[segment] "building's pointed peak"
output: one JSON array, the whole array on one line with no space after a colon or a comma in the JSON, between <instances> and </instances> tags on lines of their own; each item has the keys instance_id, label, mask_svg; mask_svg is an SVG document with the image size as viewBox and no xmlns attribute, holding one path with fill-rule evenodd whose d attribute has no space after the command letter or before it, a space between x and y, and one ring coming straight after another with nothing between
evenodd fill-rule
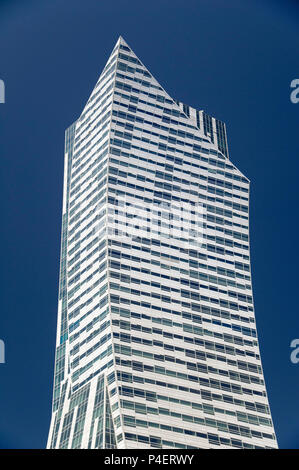
<instances>
[{"instance_id":1,"label":"building's pointed peak","mask_svg":"<svg viewBox=\"0 0 299 470\"><path fill-rule=\"evenodd\" d=\"M134 87L140 89L139 93L143 93L149 97L149 88L153 89L149 100L156 99L157 103L154 105L163 110L165 106L160 103L165 103L166 105L164 112L168 114L179 118L185 120L185 124L191 128L196 128L200 135L200 138L212 144L214 140L204 132L203 126L197 127L196 109L190 114L190 107L173 99L154 77L121 35L120 35L117 40L106 64L83 110L82 115L85 116L86 110L90 107L96 96L99 97L99 84L107 77L113 78L114 82L134 80ZM130 77L126 78L126 73L133 74L138 74L134 78ZM120 86L130 87L129 83ZM114 87L110 84L110 91ZM148 106L154 106L151 102ZM117 83L118 87L121 85Z\"/></svg>"},{"instance_id":2,"label":"building's pointed peak","mask_svg":"<svg viewBox=\"0 0 299 470\"><path fill-rule=\"evenodd\" d=\"M118 41L119 43L128 47L131 49L130 47L121 35L120 34Z\"/></svg>"},{"instance_id":3,"label":"building's pointed peak","mask_svg":"<svg viewBox=\"0 0 299 470\"><path fill-rule=\"evenodd\" d=\"M172 100L173 104L176 108L178 111L179 109L179 104L174 100L170 96L166 91L154 77L149 70L143 63L134 51L123 38L120 34L119 38L118 43L117 42L118 47L123 46L129 50L126 51L133 56L137 61L137 62L142 69L146 72L147 76L151 78L157 88L161 90L167 95L168 99ZM188 119L188 115L185 115L186 119ZM184 112L185 111L181 110L183 114Z\"/></svg>"},{"instance_id":4,"label":"building's pointed peak","mask_svg":"<svg viewBox=\"0 0 299 470\"><path fill-rule=\"evenodd\" d=\"M133 52L131 48L128 44L123 37L124 36L119 35L118 40L117 40L113 49L113 52L118 48L121 46L123 46L127 47L130 51L131 52Z\"/></svg>"},{"instance_id":5,"label":"building's pointed peak","mask_svg":"<svg viewBox=\"0 0 299 470\"><path fill-rule=\"evenodd\" d=\"M119 42L124 43L125 41L122 35L120 35L118 40Z\"/></svg>"}]
</instances>

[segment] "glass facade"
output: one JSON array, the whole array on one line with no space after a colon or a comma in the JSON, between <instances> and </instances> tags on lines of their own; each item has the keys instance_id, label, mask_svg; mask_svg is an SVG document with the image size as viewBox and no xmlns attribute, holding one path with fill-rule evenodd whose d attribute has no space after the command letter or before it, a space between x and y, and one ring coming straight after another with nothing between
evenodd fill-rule
<instances>
[{"instance_id":1,"label":"glass facade","mask_svg":"<svg viewBox=\"0 0 299 470\"><path fill-rule=\"evenodd\" d=\"M152 76L123 39L119 39L81 115L66 132L63 206L57 336L52 415L47 448L276 448L277 444L264 381L256 329L251 280L249 238L249 180L229 161L225 124L204 112L172 99Z\"/></svg>"}]
</instances>

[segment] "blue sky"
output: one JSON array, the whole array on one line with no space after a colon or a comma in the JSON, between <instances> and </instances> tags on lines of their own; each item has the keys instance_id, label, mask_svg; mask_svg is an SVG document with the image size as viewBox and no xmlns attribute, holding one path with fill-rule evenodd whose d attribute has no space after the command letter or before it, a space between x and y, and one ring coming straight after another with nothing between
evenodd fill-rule
<instances>
[{"instance_id":1,"label":"blue sky","mask_svg":"<svg viewBox=\"0 0 299 470\"><path fill-rule=\"evenodd\" d=\"M299 105L290 102L290 82L299 76L299 5L291 1L241 0L156 0L146 1L50 0L4 1L0 3L0 76L6 84L6 104L0 104L1 202L2 228L1 233L1 300L0 337L6 344L6 363L0 365L0 448L45 448L50 416L55 341L62 192L64 131L79 115L119 35L123 37L170 95L226 122L231 159L251 181L251 252L255 307L263 364L273 417L280 448L299 448L299 365L290 362L290 341L299 337L298 293L298 139Z\"/></svg>"}]
</instances>

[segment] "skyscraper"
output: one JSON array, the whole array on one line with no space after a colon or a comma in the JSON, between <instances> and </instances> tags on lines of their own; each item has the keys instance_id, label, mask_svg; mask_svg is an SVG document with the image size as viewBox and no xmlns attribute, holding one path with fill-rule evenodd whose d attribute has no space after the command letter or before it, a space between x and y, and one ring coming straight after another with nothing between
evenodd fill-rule
<instances>
[{"instance_id":1,"label":"skyscraper","mask_svg":"<svg viewBox=\"0 0 299 470\"><path fill-rule=\"evenodd\" d=\"M229 159L225 124L215 118L171 98L141 62L123 39L119 39L80 117L66 130L63 208L57 337L52 416L47 447L52 448L277 448L264 380L257 336L252 293L249 246L249 181Z\"/></svg>"}]
</instances>

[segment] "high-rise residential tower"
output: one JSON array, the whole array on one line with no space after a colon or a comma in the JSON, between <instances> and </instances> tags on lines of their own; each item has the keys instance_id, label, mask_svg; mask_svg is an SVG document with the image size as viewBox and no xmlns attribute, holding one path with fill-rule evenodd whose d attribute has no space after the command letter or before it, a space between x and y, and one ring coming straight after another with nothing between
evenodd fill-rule
<instances>
[{"instance_id":1,"label":"high-rise residential tower","mask_svg":"<svg viewBox=\"0 0 299 470\"><path fill-rule=\"evenodd\" d=\"M171 98L136 56L123 39L119 38L105 67L80 116L66 131L61 253L57 337L52 417L47 448L277 448L264 380L257 337L252 292L249 245L249 181L229 159L225 124L215 118Z\"/></svg>"}]
</instances>

